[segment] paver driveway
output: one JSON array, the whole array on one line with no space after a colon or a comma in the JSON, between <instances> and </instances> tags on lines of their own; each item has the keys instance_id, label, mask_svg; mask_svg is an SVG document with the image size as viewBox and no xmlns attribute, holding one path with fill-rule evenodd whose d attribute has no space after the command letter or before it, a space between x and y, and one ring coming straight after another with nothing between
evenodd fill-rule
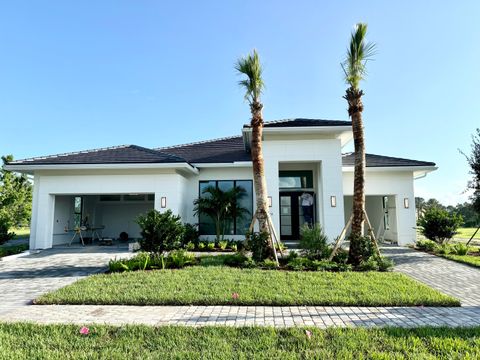
<instances>
[{"instance_id":1,"label":"paver driveway","mask_svg":"<svg viewBox=\"0 0 480 360\"><path fill-rule=\"evenodd\" d=\"M64 247L45 250L35 254L0 260L0 292L1 296L0 307L0 314L8 312L18 307L31 303L33 299L46 292L60 288L88 275L105 270L109 259L129 255L127 247L104 247L92 246L90 247Z\"/></svg>"},{"instance_id":2,"label":"paver driveway","mask_svg":"<svg viewBox=\"0 0 480 360\"><path fill-rule=\"evenodd\" d=\"M424 283L444 293L455 297L461 300L462 306L480 306L480 269L426 253L403 247L382 247L382 253L395 261L395 270L406 274L411 277Z\"/></svg>"}]
</instances>

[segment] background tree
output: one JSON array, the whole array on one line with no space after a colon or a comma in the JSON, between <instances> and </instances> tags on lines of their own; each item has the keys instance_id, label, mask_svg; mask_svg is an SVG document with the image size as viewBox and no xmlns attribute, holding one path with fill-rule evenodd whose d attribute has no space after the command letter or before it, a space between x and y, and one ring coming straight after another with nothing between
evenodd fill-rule
<instances>
[{"instance_id":1,"label":"background tree","mask_svg":"<svg viewBox=\"0 0 480 360\"><path fill-rule=\"evenodd\" d=\"M349 86L344 97L348 103L348 113L351 119L353 134L355 154L354 177L353 212L352 228L350 237L349 262L354 265L358 265L362 259L361 244L362 240L365 216L365 148L364 129L362 115L364 107L362 101L363 91L359 88L360 82L366 76L366 63L374 54L375 44L366 42L367 25L359 22L352 33L345 61L342 64L346 82Z\"/></svg>"},{"instance_id":2,"label":"background tree","mask_svg":"<svg viewBox=\"0 0 480 360\"><path fill-rule=\"evenodd\" d=\"M470 156L466 156L469 165L471 169L470 172L472 176L472 180L468 184L468 188L474 191L471 197L473 207L477 214L480 214L480 128L476 128L476 133L472 137L472 141L471 152Z\"/></svg>"},{"instance_id":3,"label":"background tree","mask_svg":"<svg viewBox=\"0 0 480 360\"><path fill-rule=\"evenodd\" d=\"M215 222L216 236L216 241L223 241L225 234L227 225L237 218L245 216L250 212L247 209L239 205L241 199L246 196L246 192L244 188L237 186L229 190L224 191L214 186L209 186L202 191L202 196L194 201L194 209L195 215L202 214L211 218Z\"/></svg>"},{"instance_id":4,"label":"background tree","mask_svg":"<svg viewBox=\"0 0 480 360\"><path fill-rule=\"evenodd\" d=\"M268 206L267 189L264 168L264 162L262 148L263 124L264 124L262 111L263 107L260 98L262 92L264 88L264 84L262 76L263 69L257 52L254 49L252 53L238 60L235 69L241 74L247 77L238 83L245 89L245 98L249 104L252 117L250 124L252 130L251 141L251 152L253 168L253 176L256 199L256 207L255 216L259 223L259 229L261 233L270 233L268 225ZM273 243L269 240L269 246L273 255Z\"/></svg>"},{"instance_id":5,"label":"background tree","mask_svg":"<svg viewBox=\"0 0 480 360\"><path fill-rule=\"evenodd\" d=\"M13 229L12 228L28 224L31 216L32 196L32 184L25 175L19 175L7 170L0 168L0 243L11 239L15 234L9 231ZM13 155L2 156L3 165L13 161Z\"/></svg>"}]
</instances>

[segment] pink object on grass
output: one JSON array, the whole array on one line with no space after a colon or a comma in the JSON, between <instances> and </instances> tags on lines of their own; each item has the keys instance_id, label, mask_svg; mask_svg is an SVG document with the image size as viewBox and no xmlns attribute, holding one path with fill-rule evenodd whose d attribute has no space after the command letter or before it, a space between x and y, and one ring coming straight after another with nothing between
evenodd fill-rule
<instances>
[{"instance_id":1,"label":"pink object on grass","mask_svg":"<svg viewBox=\"0 0 480 360\"><path fill-rule=\"evenodd\" d=\"M84 326L84 328L83 326L80 330L80 334L84 335L88 335L89 333L89 328Z\"/></svg>"},{"instance_id":2,"label":"pink object on grass","mask_svg":"<svg viewBox=\"0 0 480 360\"><path fill-rule=\"evenodd\" d=\"M237 292L233 292L235 293L232 293L232 298L235 300L239 298L239 294Z\"/></svg>"}]
</instances>

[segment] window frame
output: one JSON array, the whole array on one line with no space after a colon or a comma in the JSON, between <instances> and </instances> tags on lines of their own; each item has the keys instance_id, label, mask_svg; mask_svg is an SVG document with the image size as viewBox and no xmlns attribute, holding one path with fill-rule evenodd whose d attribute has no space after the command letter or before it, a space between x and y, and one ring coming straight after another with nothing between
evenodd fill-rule
<instances>
[{"instance_id":1,"label":"window frame","mask_svg":"<svg viewBox=\"0 0 480 360\"><path fill-rule=\"evenodd\" d=\"M313 170L280 170L279 173L279 184L281 178L288 178L288 177L292 178L299 177L300 179L300 187L283 187L279 186L279 188L286 191L287 190L291 190L300 189L305 190L310 189L314 189L314 184L313 177L314 179ZM305 187L302 186L302 178L305 177Z\"/></svg>"}]
</instances>

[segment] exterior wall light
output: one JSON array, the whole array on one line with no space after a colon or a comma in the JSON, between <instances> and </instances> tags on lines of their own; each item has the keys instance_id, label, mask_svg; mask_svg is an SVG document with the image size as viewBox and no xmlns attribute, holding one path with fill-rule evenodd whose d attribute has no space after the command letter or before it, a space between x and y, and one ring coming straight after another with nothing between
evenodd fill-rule
<instances>
[{"instance_id":1,"label":"exterior wall light","mask_svg":"<svg viewBox=\"0 0 480 360\"><path fill-rule=\"evenodd\" d=\"M336 197L337 196L332 196L331 195L330 200L331 207L335 207L337 206Z\"/></svg>"},{"instance_id":2,"label":"exterior wall light","mask_svg":"<svg viewBox=\"0 0 480 360\"><path fill-rule=\"evenodd\" d=\"M404 198L404 208L407 209L410 207L409 204L409 198Z\"/></svg>"},{"instance_id":3,"label":"exterior wall light","mask_svg":"<svg viewBox=\"0 0 480 360\"><path fill-rule=\"evenodd\" d=\"M268 196L268 206L271 207L272 207L272 203L273 201L271 196Z\"/></svg>"},{"instance_id":4,"label":"exterior wall light","mask_svg":"<svg viewBox=\"0 0 480 360\"><path fill-rule=\"evenodd\" d=\"M166 204L167 200L166 197L161 197L161 208L166 208L167 205Z\"/></svg>"}]
</instances>

